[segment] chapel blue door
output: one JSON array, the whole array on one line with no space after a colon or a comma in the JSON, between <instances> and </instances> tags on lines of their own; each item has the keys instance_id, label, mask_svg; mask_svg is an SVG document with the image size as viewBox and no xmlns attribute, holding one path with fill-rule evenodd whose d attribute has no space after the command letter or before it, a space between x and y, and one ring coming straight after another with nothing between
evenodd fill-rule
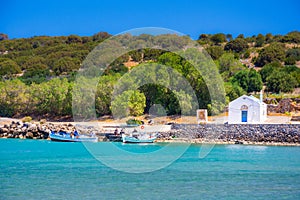
<instances>
[{"instance_id":1,"label":"chapel blue door","mask_svg":"<svg viewBox=\"0 0 300 200\"><path fill-rule=\"evenodd\" d=\"M242 111L242 122L247 122L247 111Z\"/></svg>"}]
</instances>

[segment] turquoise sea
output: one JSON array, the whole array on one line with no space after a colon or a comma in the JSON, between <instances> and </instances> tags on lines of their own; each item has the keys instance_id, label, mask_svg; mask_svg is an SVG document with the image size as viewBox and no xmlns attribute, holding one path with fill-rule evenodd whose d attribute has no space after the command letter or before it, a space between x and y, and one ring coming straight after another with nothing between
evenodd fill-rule
<instances>
[{"instance_id":1,"label":"turquoise sea","mask_svg":"<svg viewBox=\"0 0 300 200\"><path fill-rule=\"evenodd\" d=\"M285 199L300 199L300 147L255 146L235 145L216 145L206 157L199 159L199 150L202 145L191 145L180 158L164 168L155 171L143 173L129 173L113 169L93 157L82 143L61 143L44 140L34 140L0 139L0 200L21 199L151 199ZM158 150L163 148L165 144L139 145L126 145L119 143L115 143L116 147L130 152L143 153L158 151L158 156L164 157L169 155L160 155ZM95 143L93 148L101 149L108 148L107 143ZM181 148L180 144L173 146L172 154ZM115 164L124 160L111 157ZM131 162L130 158L125 162ZM130 163L134 166L137 163Z\"/></svg>"}]
</instances>

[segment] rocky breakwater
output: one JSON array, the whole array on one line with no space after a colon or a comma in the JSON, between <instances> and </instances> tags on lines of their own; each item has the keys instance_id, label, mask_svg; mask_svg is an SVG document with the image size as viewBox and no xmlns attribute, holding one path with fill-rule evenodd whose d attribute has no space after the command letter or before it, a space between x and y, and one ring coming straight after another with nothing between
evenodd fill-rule
<instances>
[{"instance_id":1,"label":"rocky breakwater","mask_svg":"<svg viewBox=\"0 0 300 200\"><path fill-rule=\"evenodd\" d=\"M300 145L300 125L294 124L249 124L245 125L239 124L229 124L215 125L211 124L197 125L182 125L177 124L173 126L171 131L160 134L158 141L185 141L195 143L211 142L214 143L224 143L247 144L290 144Z\"/></svg>"},{"instance_id":2,"label":"rocky breakwater","mask_svg":"<svg viewBox=\"0 0 300 200\"><path fill-rule=\"evenodd\" d=\"M39 122L26 122L24 123L20 121L12 121L12 122L0 126L0 138L9 138L30 139L48 139L51 132L52 131L63 131L70 132L75 130L76 128L79 132L80 133L89 134L93 133L97 135L101 141L103 136L101 134L97 129L92 126L84 126L80 125L75 127L73 124L69 123L59 123L53 124L55 123Z\"/></svg>"},{"instance_id":3,"label":"rocky breakwater","mask_svg":"<svg viewBox=\"0 0 300 200\"><path fill-rule=\"evenodd\" d=\"M50 131L50 130L55 127L51 124L42 124L38 122L26 122L24 123L20 121L14 122L16 121L13 121L9 124L5 124L0 127L0 137L5 138L15 138L26 139L24 138L33 139L47 139L49 135Z\"/></svg>"}]
</instances>

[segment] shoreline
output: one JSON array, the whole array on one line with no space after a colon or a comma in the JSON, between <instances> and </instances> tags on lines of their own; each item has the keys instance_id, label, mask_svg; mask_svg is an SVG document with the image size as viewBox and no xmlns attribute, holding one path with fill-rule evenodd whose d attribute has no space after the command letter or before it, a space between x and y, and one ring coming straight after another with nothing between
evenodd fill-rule
<instances>
[{"instance_id":1,"label":"shoreline","mask_svg":"<svg viewBox=\"0 0 300 200\"><path fill-rule=\"evenodd\" d=\"M232 145L251 146L273 146L292 147L300 147L300 144L296 143L284 143L276 142L278 143L262 142L240 141L239 142L241 143L237 143L232 141L225 142L227 141L203 141L195 139L190 140L185 138L178 138L174 139L175 138L167 140L165 139L162 140L160 139L155 140L154 144L169 144L167 143L180 144L199 145ZM51 141L49 138L45 139L31 138L33 139L20 138L16 138L0 137L0 141L2 139L9 139L30 140L34 140ZM113 143L115 142L107 141L99 141L96 143L104 143L109 142Z\"/></svg>"},{"instance_id":2,"label":"shoreline","mask_svg":"<svg viewBox=\"0 0 300 200\"><path fill-rule=\"evenodd\" d=\"M174 137L173 139L166 140L168 139L158 139L154 142L157 143L167 143L189 144L191 145L196 144L219 145L235 145L254 146L291 146L300 147L300 144L296 143L290 143L270 142L260 142L242 141L237 141L240 143L237 143L233 141L204 141L196 139L177 138L174 141Z\"/></svg>"},{"instance_id":3,"label":"shoreline","mask_svg":"<svg viewBox=\"0 0 300 200\"><path fill-rule=\"evenodd\" d=\"M158 137L155 142L160 143L183 143L196 144L231 145L233 144L248 145L279 146L300 146L300 125L294 124L214 124L173 124L167 129L158 131L152 130L152 132L158 133ZM97 136L99 142L105 142L110 140L106 135L109 130L105 130L104 127L98 127L91 123L83 124L68 123L30 122L24 123L20 121L13 121L0 126L0 138L30 139L45 140L49 139L49 133L53 130L64 130L67 132L77 129L79 132L87 134L93 133Z\"/></svg>"}]
</instances>

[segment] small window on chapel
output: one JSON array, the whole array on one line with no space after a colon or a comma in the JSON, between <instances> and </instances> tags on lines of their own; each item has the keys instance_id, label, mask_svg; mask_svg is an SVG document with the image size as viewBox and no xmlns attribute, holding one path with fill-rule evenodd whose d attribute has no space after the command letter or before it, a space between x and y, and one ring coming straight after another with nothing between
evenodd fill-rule
<instances>
[{"instance_id":1,"label":"small window on chapel","mask_svg":"<svg viewBox=\"0 0 300 200\"><path fill-rule=\"evenodd\" d=\"M242 105L241 108L241 110L248 110L248 106L246 105Z\"/></svg>"}]
</instances>

